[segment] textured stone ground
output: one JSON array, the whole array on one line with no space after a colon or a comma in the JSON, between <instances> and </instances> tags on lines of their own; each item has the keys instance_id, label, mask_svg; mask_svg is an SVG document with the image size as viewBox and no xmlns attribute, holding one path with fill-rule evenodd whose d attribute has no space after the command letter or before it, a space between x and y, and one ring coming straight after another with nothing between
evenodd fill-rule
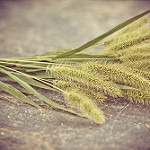
<instances>
[{"instance_id":1,"label":"textured stone ground","mask_svg":"<svg viewBox=\"0 0 150 150\"><path fill-rule=\"evenodd\" d=\"M124 100L118 99L115 100L110 98L102 108L106 116L106 123L102 125L98 125L87 120L56 110L34 98L39 104L44 106L46 110L42 112L10 96L2 91L0 91L0 150L29 150L33 149L40 150L102 150L150 150L150 110L148 106L141 106L137 104L132 104ZM25 56L45 52L49 50L76 47L99 35L119 23L148 9L149 1L111 1L89 0L52 0L6 0L4 1L0 1L0 57L8 57ZM55 93L47 93L43 91L48 97L56 99L61 102L63 101L60 96Z\"/></svg>"}]
</instances>

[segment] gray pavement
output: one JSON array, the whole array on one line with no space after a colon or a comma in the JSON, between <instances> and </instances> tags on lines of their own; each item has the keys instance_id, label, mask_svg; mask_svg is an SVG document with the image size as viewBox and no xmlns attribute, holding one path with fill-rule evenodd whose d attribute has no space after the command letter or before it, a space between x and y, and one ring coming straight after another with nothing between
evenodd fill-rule
<instances>
[{"instance_id":1,"label":"gray pavement","mask_svg":"<svg viewBox=\"0 0 150 150\"><path fill-rule=\"evenodd\" d=\"M39 104L44 106L46 110L42 112L10 96L2 91L0 91L0 150L74 150L150 150L150 110L148 106L142 106L138 104L132 104L125 100L121 99L115 99L109 98L104 105L101 106L106 116L106 123L102 125L98 125L88 120L71 115L52 108L46 105L39 100L33 97ZM125 20L149 9L149 1L135 1L129 0L123 1L119 1L84 0L5 0L0 1L0 57L8 57L29 56L29 55L42 53L51 50L69 48L78 46L97 36ZM63 101L60 95L53 92L48 93L45 91L40 91L45 93L49 97L55 99L61 103Z\"/></svg>"}]
</instances>

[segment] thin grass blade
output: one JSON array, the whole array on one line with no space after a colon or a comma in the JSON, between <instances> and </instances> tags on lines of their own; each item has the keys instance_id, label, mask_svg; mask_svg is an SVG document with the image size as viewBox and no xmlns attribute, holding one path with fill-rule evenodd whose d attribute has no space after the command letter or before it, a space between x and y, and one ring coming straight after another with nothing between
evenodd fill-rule
<instances>
[{"instance_id":1,"label":"thin grass blade","mask_svg":"<svg viewBox=\"0 0 150 150\"><path fill-rule=\"evenodd\" d=\"M150 10L147 11L132 18L118 25L110 30L94 39L79 47L72 50L68 51L56 56L57 57L52 58L55 59L56 59L70 56L75 54L83 50L88 48L89 47L90 47L100 41L112 34L121 29L125 27L138 19L142 17L150 12Z\"/></svg>"},{"instance_id":2,"label":"thin grass blade","mask_svg":"<svg viewBox=\"0 0 150 150\"><path fill-rule=\"evenodd\" d=\"M64 111L77 115L80 116L84 117L83 116L75 112L65 108L61 105L60 105L57 103L49 99L37 91L33 88L27 83L21 80L21 79L7 71L1 68L0 67L1 72L5 73L6 74L14 80L23 87L30 93L34 95L43 101L52 106L55 108L57 108Z\"/></svg>"},{"instance_id":3,"label":"thin grass blade","mask_svg":"<svg viewBox=\"0 0 150 150\"><path fill-rule=\"evenodd\" d=\"M33 106L38 108L41 109L43 109L41 107L34 102L29 98L26 96L21 92L17 89L10 85L2 82L0 80L0 88L6 92L20 99L21 100L22 100L27 103L33 105Z\"/></svg>"}]
</instances>

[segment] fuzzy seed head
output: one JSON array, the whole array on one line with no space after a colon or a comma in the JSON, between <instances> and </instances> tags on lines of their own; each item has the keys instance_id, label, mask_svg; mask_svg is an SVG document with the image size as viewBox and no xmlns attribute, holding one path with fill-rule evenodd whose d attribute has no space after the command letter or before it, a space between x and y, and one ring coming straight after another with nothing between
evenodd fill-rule
<instances>
[{"instance_id":1,"label":"fuzzy seed head","mask_svg":"<svg viewBox=\"0 0 150 150\"><path fill-rule=\"evenodd\" d=\"M85 96L83 96L83 95L79 93L74 91L72 91L68 92L65 96L65 100L72 106L78 109L89 119L96 122L101 124L104 123L105 120L103 112L89 99Z\"/></svg>"}]
</instances>

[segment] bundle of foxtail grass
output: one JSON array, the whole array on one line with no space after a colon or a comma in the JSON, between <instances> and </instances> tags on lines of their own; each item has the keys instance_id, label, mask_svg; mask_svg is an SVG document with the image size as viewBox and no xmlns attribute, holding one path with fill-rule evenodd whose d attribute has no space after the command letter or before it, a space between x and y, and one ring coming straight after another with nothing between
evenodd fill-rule
<instances>
[{"instance_id":1,"label":"bundle of foxtail grass","mask_svg":"<svg viewBox=\"0 0 150 150\"><path fill-rule=\"evenodd\" d=\"M44 109L36 103L24 93L30 93L37 97L46 103L56 108L94 121L98 123L104 123L105 119L103 112L98 106L98 104L103 103L107 97L121 98L123 97L132 102L136 102L142 104L150 105L150 47L149 42L150 36L149 21L148 14L150 11L147 11L122 23L105 33L81 46L77 48L62 50L52 51L39 55L21 58L0 58L0 88L6 92L22 100L31 105L40 109ZM35 87L51 91L61 92L68 107L61 105L38 92ZM104 45L104 50L101 50L94 52L95 48L92 54L88 52L80 52L93 47L99 49L101 45ZM14 81L24 88L24 91L18 89L10 84L4 81ZM110 35L110 38L105 41L103 40Z\"/></svg>"}]
</instances>

